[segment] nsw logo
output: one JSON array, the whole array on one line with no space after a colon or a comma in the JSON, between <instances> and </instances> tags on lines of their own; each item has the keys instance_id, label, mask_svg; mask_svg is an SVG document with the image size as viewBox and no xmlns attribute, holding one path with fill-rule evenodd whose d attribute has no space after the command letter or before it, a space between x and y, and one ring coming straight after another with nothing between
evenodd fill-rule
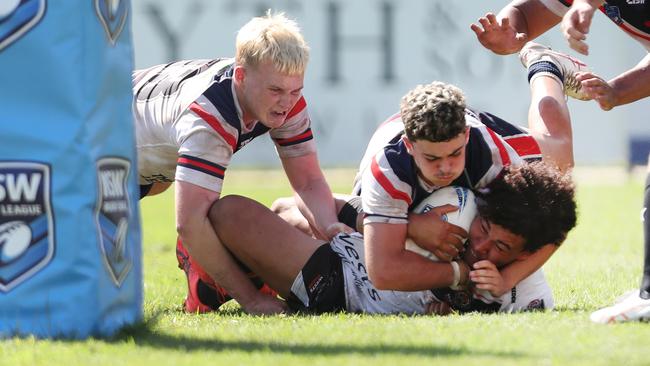
<instances>
[{"instance_id":1,"label":"nsw logo","mask_svg":"<svg viewBox=\"0 0 650 366\"><path fill-rule=\"evenodd\" d=\"M129 4L127 0L94 0L95 10L98 17L107 35L111 45L114 45L119 37L127 21Z\"/></svg>"},{"instance_id":2,"label":"nsw logo","mask_svg":"<svg viewBox=\"0 0 650 366\"><path fill-rule=\"evenodd\" d=\"M46 0L0 0L0 50L11 44L22 36L35 26L43 17L46 7Z\"/></svg>"},{"instance_id":3,"label":"nsw logo","mask_svg":"<svg viewBox=\"0 0 650 366\"><path fill-rule=\"evenodd\" d=\"M130 208L127 187L127 181L130 168L130 161L120 158L102 158L97 163L97 169L99 192L96 210L96 223L98 228L100 249L107 269L115 285L120 286L133 265L133 254L127 244L128 223L132 214Z\"/></svg>"},{"instance_id":4,"label":"nsw logo","mask_svg":"<svg viewBox=\"0 0 650 366\"><path fill-rule=\"evenodd\" d=\"M54 230L50 196L50 169L49 165L33 162L6 162L0 162L0 291L7 292L32 276L49 263L53 257L54 249Z\"/></svg>"}]
</instances>

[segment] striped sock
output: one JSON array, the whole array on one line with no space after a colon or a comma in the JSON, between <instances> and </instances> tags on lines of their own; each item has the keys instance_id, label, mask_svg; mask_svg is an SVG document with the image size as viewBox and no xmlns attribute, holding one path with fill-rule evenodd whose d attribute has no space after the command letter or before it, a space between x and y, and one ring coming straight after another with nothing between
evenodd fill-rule
<instances>
[{"instance_id":1,"label":"striped sock","mask_svg":"<svg viewBox=\"0 0 650 366\"><path fill-rule=\"evenodd\" d=\"M542 60L531 64L528 68L528 78L529 84L535 77L542 76L549 76L554 78L558 80L562 85L564 80L563 76L560 70L557 65L549 61Z\"/></svg>"}]
</instances>

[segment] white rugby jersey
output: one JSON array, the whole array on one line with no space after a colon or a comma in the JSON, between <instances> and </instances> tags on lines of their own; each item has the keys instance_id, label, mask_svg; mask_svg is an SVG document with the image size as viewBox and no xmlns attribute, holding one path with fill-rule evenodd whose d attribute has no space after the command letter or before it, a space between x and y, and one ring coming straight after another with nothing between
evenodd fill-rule
<instances>
[{"instance_id":1,"label":"white rugby jersey","mask_svg":"<svg viewBox=\"0 0 650 366\"><path fill-rule=\"evenodd\" d=\"M537 271L522 281L510 291L498 298L494 298L487 292L458 292L447 289L443 289L407 292L401 291L379 290L374 287L367 274L365 263L363 236L357 233L348 235L342 234L334 238L330 244L333 249L340 257L342 261L346 306L346 310L350 312L376 313L383 314L425 314L428 305L432 300L447 301L453 309L462 312L478 311L483 312L513 312L540 309L551 309L553 305L553 298L551 290L546 281L542 269Z\"/></svg>"},{"instance_id":2,"label":"white rugby jersey","mask_svg":"<svg viewBox=\"0 0 650 366\"><path fill-rule=\"evenodd\" d=\"M287 115L285 123L280 128L270 129L258 121L247 129L242 120L242 112L235 94L233 81L234 59L180 61L135 71L133 75L133 86L134 96L133 107L136 130L136 143L138 156L139 180L141 185L157 182L171 182L178 179L220 193L225 172L233 154L254 138L269 131L280 157L291 157L304 155L316 151L305 99L301 98Z\"/></svg>"},{"instance_id":3,"label":"white rugby jersey","mask_svg":"<svg viewBox=\"0 0 650 366\"><path fill-rule=\"evenodd\" d=\"M602 12L621 29L644 46L650 53L650 1L646 0L606 0L604 4L600 7L600 11ZM548 9L558 16L563 17L567 12L574 0L540 0Z\"/></svg>"},{"instance_id":4,"label":"white rugby jersey","mask_svg":"<svg viewBox=\"0 0 650 366\"><path fill-rule=\"evenodd\" d=\"M401 118L398 113L381 124L371 139L359 169L352 194L361 195L364 214L364 223L377 222L402 224L407 222L407 215L423 199L439 187L430 186L419 177L414 161L401 138L404 132ZM470 127L468 143L466 147L466 156L464 173L450 184L472 189L484 187L501 174L504 166L521 164L525 161L541 159L542 155L537 142L522 128L511 124L489 113L472 111L466 108L466 123Z\"/></svg>"},{"instance_id":5,"label":"white rugby jersey","mask_svg":"<svg viewBox=\"0 0 650 366\"><path fill-rule=\"evenodd\" d=\"M460 313L473 312L482 312L486 313L499 312L514 312L549 309L554 308L554 301L551 289L546 280L542 269L539 269L532 274L521 281L514 287L503 295L499 297L492 296L488 291L475 289L472 291L455 291L448 288L432 290L436 299L448 303L452 309Z\"/></svg>"}]
</instances>

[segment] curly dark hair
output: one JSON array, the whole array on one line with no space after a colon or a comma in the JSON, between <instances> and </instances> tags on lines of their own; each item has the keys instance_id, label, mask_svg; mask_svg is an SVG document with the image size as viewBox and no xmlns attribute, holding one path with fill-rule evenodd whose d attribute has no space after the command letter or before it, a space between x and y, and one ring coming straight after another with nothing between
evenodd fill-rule
<instances>
[{"instance_id":1,"label":"curly dark hair","mask_svg":"<svg viewBox=\"0 0 650 366\"><path fill-rule=\"evenodd\" d=\"M575 187L569 173L561 173L556 167L539 161L524 164L518 167L507 166L500 176L489 184L486 188L478 190L476 194L479 214L487 220L504 228L525 239L524 250L532 253L547 244L561 245L570 230L576 225L577 217L575 197Z\"/></svg>"},{"instance_id":2,"label":"curly dark hair","mask_svg":"<svg viewBox=\"0 0 650 366\"><path fill-rule=\"evenodd\" d=\"M403 97L400 104L400 112L404 127L405 134L411 141L424 140L435 142L449 141L464 131L466 126L465 115L465 98L461 90L453 85L440 82L433 82L426 85L418 85Z\"/></svg>"}]
</instances>

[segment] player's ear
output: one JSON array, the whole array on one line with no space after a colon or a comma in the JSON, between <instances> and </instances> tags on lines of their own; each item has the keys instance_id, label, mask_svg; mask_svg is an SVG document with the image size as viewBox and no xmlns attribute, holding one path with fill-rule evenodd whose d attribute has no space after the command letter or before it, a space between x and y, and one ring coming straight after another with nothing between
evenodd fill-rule
<instances>
[{"instance_id":1,"label":"player's ear","mask_svg":"<svg viewBox=\"0 0 650 366\"><path fill-rule=\"evenodd\" d=\"M402 135L402 137L401 138L405 145L409 154L413 155L413 146L411 141L410 141L406 135Z\"/></svg>"},{"instance_id":2,"label":"player's ear","mask_svg":"<svg viewBox=\"0 0 650 366\"><path fill-rule=\"evenodd\" d=\"M465 144L467 144L470 136L470 128L471 127L467 126L465 132L466 137L465 135L466 141L465 139Z\"/></svg>"},{"instance_id":3,"label":"player's ear","mask_svg":"<svg viewBox=\"0 0 650 366\"><path fill-rule=\"evenodd\" d=\"M235 66L234 72L234 76L237 81L237 82L241 83L244 80L246 71L244 67L242 66Z\"/></svg>"}]
</instances>

